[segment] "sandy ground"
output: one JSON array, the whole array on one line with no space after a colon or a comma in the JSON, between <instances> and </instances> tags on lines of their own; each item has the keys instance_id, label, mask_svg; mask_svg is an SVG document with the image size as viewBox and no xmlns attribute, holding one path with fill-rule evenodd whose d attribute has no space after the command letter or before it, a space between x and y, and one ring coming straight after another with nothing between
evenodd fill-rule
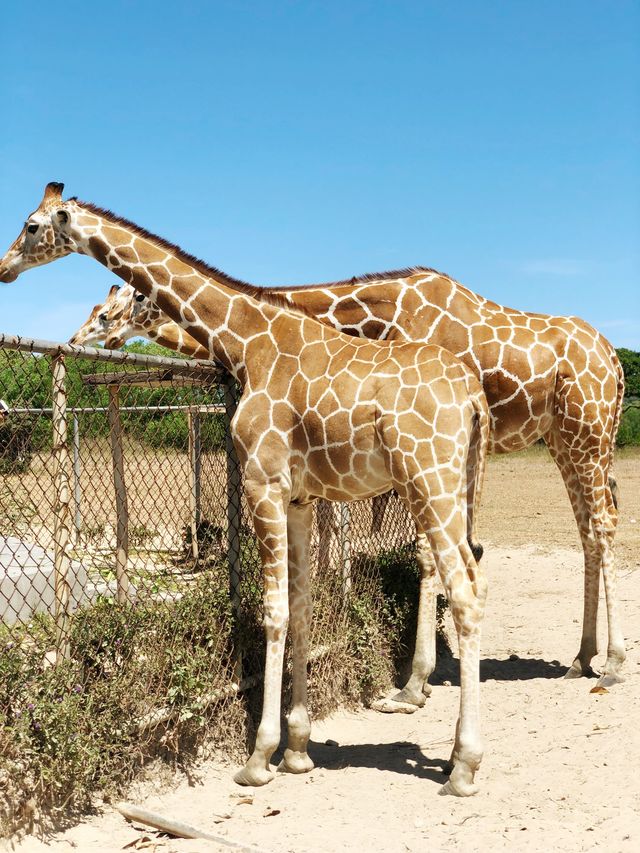
<instances>
[{"instance_id":1,"label":"sandy ground","mask_svg":"<svg viewBox=\"0 0 640 853\"><path fill-rule=\"evenodd\" d=\"M536 452L491 461L481 522L490 587L483 640L481 693L485 757L477 778L482 790L468 800L437 796L444 779L441 769L449 754L458 701L455 672L442 667L435 672L433 694L423 709L410 716L383 716L372 711L340 712L314 725L310 750L317 767L305 777L279 776L267 788L240 791L231 780L232 766L212 762L201 767L197 780L176 779L171 790L160 791L148 783L130 796L136 803L233 841L268 851L331 851L372 849L386 851L592 850L631 851L640 849L640 564L640 454L621 455L617 470L624 502L618 537L619 595L628 653L625 682L603 695L590 694L594 681L561 679L578 647L582 608L582 563L568 503L558 476L545 456ZM101 814L45 843L29 837L16 849L23 853L72 850L102 853L125 848L198 853L230 849L204 840L172 840L130 825L108 805ZM251 794L252 802L240 802L237 794ZM601 619L599 634L604 646L605 628Z\"/></svg>"}]
</instances>

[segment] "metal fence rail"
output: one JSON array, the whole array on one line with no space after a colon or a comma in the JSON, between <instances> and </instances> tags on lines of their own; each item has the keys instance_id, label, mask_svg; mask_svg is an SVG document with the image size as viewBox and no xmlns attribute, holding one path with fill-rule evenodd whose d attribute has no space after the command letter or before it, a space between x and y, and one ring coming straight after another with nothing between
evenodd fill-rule
<instances>
[{"instance_id":1,"label":"metal fence rail","mask_svg":"<svg viewBox=\"0 0 640 853\"><path fill-rule=\"evenodd\" d=\"M77 765L65 754L67 773L86 779L85 793L101 779L134 772L121 755L133 739L140 755L153 754L157 726L192 726L192 732L230 748L244 742L250 723L250 706L242 704L238 692L260 683L263 663L262 592L258 552L242 494L242 477L228 429L238 395L234 384L217 366L207 362L81 347L0 335L0 506L0 777L14 778L10 757L16 751L39 767L47 754L47 778L55 778L56 753L41 743L44 726L58 726L71 715L84 752ZM312 540L312 583L314 598L310 700L317 714L390 674L391 643L380 588L379 553L411 547L414 533L411 519L393 499L383 520L374 525L370 501L345 506L317 503ZM115 722L101 734L95 725L95 714ZM30 796L18 781L17 798ZM42 783L49 796L63 796Z\"/></svg>"}]
</instances>

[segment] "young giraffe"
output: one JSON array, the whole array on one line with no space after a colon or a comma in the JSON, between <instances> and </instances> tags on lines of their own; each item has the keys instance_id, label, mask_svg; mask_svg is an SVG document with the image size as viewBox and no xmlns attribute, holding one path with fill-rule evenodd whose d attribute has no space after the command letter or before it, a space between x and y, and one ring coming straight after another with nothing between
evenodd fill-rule
<instances>
[{"instance_id":1,"label":"young giraffe","mask_svg":"<svg viewBox=\"0 0 640 853\"><path fill-rule=\"evenodd\" d=\"M381 275L371 275L335 283L286 288L266 288L339 330L360 337L428 342L442 346L460 357L481 379L490 407L492 432L490 452L503 453L524 449L543 437L563 478L576 519L584 554L584 602L582 636L579 650L566 676L572 678L592 674L591 661L597 652L596 632L600 574L603 574L608 626L607 658L597 685L608 687L622 679L620 671L625 658L624 640L617 610L613 541L617 523L617 492L613 472L613 453L624 393L624 375L614 347L582 319L521 312L488 301L448 277L428 268L414 268ZM426 680L435 667L435 567L423 539L418 549L421 578L420 611L411 679L394 699L420 707L431 690ZM378 518L385 505L382 497L375 508ZM387 700L384 710L394 710L393 701ZM246 292L248 285L231 281ZM262 289L249 287L249 292L262 293Z\"/></svg>"},{"instance_id":2,"label":"young giraffe","mask_svg":"<svg viewBox=\"0 0 640 853\"><path fill-rule=\"evenodd\" d=\"M69 339L69 343L80 345L104 342L107 349L119 349L131 337L142 336L155 341L163 346L197 359L210 359L209 352L177 324L171 320L147 298L128 284L122 286L112 285L104 302L94 307L88 319Z\"/></svg>"},{"instance_id":3,"label":"young giraffe","mask_svg":"<svg viewBox=\"0 0 640 853\"><path fill-rule=\"evenodd\" d=\"M62 184L49 184L40 204L0 263L0 281L11 282L23 271L75 252L92 257L146 295L204 346L237 380L244 390L231 429L245 473L245 493L257 536L263 565L267 649L262 718L252 756L235 778L241 784L261 785L274 778L268 765L280 737L280 696L285 638L290 612L292 641L292 709L288 719L288 744L280 770L303 773L313 767L307 752L310 729L306 698L306 673L311 606L308 571L308 549L312 502L318 498L341 501L363 499L395 488L430 544L450 605L459 640L460 672L460 708L452 757L453 770L442 792L468 796L476 791L474 777L482 756L479 728L479 636L487 584L467 541L467 469L481 472L488 444L489 422L487 405L479 382L457 358L439 347L404 342L382 343L347 336L288 306L281 297L267 296L263 301L229 287L224 275L169 243L104 210L75 199L62 200Z\"/></svg>"}]
</instances>

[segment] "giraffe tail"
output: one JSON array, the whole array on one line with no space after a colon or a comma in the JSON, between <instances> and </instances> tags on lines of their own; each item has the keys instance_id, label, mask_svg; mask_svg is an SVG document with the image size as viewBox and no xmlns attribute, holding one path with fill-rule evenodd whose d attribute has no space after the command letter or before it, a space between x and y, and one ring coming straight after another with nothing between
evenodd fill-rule
<instances>
[{"instance_id":1,"label":"giraffe tail","mask_svg":"<svg viewBox=\"0 0 640 853\"><path fill-rule=\"evenodd\" d=\"M475 560L479 562L483 554L483 547L479 542L477 536L477 519L483 485L490 438L490 420L488 404L481 384L474 375L470 373L467 383L468 390L474 413L471 438L467 461L467 538Z\"/></svg>"},{"instance_id":2,"label":"giraffe tail","mask_svg":"<svg viewBox=\"0 0 640 853\"><path fill-rule=\"evenodd\" d=\"M613 426L610 444L609 459L609 467L608 480L613 504L616 510L619 508L619 491L616 479L613 474L613 469L615 446L622 413L624 399L625 385L624 372L620 361L614 349L611 356L616 374L617 382L616 403Z\"/></svg>"}]
</instances>

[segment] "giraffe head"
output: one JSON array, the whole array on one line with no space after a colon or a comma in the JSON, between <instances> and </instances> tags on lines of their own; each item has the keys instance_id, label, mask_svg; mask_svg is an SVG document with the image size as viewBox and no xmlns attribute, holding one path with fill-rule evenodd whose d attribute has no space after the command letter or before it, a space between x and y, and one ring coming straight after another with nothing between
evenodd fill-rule
<instances>
[{"instance_id":1,"label":"giraffe head","mask_svg":"<svg viewBox=\"0 0 640 853\"><path fill-rule=\"evenodd\" d=\"M133 337L147 334L151 327L150 318L159 316L159 312L145 295L137 291L130 285L124 285L120 289L120 295L115 304L107 314L108 328L104 341L106 349L117 349L123 346L126 341Z\"/></svg>"},{"instance_id":2,"label":"giraffe head","mask_svg":"<svg viewBox=\"0 0 640 853\"><path fill-rule=\"evenodd\" d=\"M6 283L13 282L24 270L46 264L75 250L72 238L65 230L70 220L69 202L62 201L63 184L54 182L46 185L43 198L38 208L29 215L19 235L0 261L0 282Z\"/></svg>"},{"instance_id":3,"label":"giraffe head","mask_svg":"<svg viewBox=\"0 0 640 853\"><path fill-rule=\"evenodd\" d=\"M144 295L137 292L131 285L126 284L122 286L113 285L103 303L95 306L87 320L70 339L68 343L81 345L93 343L104 342L107 349L118 349L130 338L145 332L142 323L147 313L147 305L149 301Z\"/></svg>"}]
</instances>

